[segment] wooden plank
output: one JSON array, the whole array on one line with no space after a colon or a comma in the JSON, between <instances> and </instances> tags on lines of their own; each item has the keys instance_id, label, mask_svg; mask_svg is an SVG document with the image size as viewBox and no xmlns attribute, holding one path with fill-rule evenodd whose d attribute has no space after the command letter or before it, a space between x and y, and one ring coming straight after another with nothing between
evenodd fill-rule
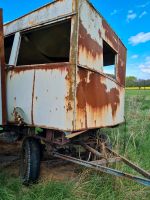
<instances>
[{"instance_id":1,"label":"wooden plank","mask_svg":"<svg viewBox=\"0 0 150 200\"><path fill-rule=\"evenodd\" d=\"M110 163L119 162L121 161L121 158L119 157L114 158L104 159L92 161L90 163L96 164L103 165Z\"/></svg>"}]
</instances>

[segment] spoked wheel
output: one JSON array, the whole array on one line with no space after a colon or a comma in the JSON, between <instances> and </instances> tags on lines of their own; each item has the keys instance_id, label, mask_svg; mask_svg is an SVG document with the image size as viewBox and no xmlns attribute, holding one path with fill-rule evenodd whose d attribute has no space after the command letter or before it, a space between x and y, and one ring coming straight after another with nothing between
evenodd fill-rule
<instances>
[{"instance_id":1,"label":"spoked wheel","mask_svg":"<svg viewBox=\"0 0 150 200\"><path fill-rule=\"evenodd\" d=\"M112 149L112 145L109 138L106 134L102 133L95 133L95 136L91 134L91 137L86 141L85 142L86 144L100 153L101 153L102 157L103 158L107 159L109 156L107 148ZM89 161L93 161L101 159L96 155L92 153L87 150L86 150L84 154L84 160Z\"/></svg>"},{"instance_id":2,"label":"spoked wheel","mask_svg":"<svg viewBox=\"0 0 150 200\"><path fill-rule=\"evenodd\" d=\"M32 138L28 138L24 140L22 145L21 154L20 172L20 174L23 184L27 185L36 182L39 176L40 168L40 145L38 141L36 139Z\"/></svg>"},{"instance_id":3,"label":"spoked wheel","mask_svg":"<svg viewBox=\"0 0 150 200\"><path fill-rule=\"evenodd\" d=\"M109 137L107 137L109 136L104 133L100 133L100 134L97 139L97 148L100 148L101 151L105 149L106 147L110 149L112 149L112 144Z\"/></svg>"},{"instance_id":4,"label":"spoked wheel","mask_svg":"<svg viewBox=\"0 0 150 200\"><path fill-rule=\"evenodd\" d=\"M109 138L106 134L103 133L99 133L101 134L97 137L95 145L95 149L101 153L102 153L105 159L107 159L109 155L107 151L107 148L112 149L112 144ZM94 158L97 159L97 157Z\"/></svg>"}]
</instances>

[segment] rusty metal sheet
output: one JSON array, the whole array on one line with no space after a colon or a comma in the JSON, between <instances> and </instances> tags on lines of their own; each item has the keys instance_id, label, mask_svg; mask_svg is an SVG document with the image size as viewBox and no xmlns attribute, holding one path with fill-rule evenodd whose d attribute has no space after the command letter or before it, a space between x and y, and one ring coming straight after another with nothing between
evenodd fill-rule
<instances>
[{"instance_id":1,"label":"rusty metal sheet","mask_svg":"<svg viewBox=\"0 0 150 200\"><path fill-rule=\"evenodd\" d=\"M71 83L70 85L71 79L70 66L66 64L54 64L34 66L24 66L15 68L8 71L7 76L7 98L8 118L9 122L15 123L14 112L14 108L20 108L24 114L24 121L29 125L37 126L45 128L50 128L64 130L73 130L73 100L74 98Z\"/></svg>"},{"instance_id":2,"label":"rusty metal sheet","mask_svg":"<svg viewBox=\"0 0 150 200\"><path fill-rule=\"evenodd\" d=\"M117 69L116 74L117 72L117 78L118 82L124 86L125 86L126 69L126 50L122 43L120 42L118 42L118 58Z\"/></svg>"},{"instance_id":3,"label":"rusty metal sheet","mask_svg":"<svg viewBox=\"0 0 150 200\"><path fill-rule=\"evenodd\" d=\"M116 75L118 82L124 86L125 86L125 82L126 66L126 49L125 47L119 38L111 28L105 20L104 18L102 21L102 36L107 43L117 52L118 56L116 66Z\"/></svg>"},{"instance_id":4,"label":"rusty metal sheet","mask_svg":"<svg viewBox=\"0 0 150 200\"><path fill-rule=\"evenodd\" d=\"M13 21L8 23L4 26L4 34L7 35L11 34L18 31L30 28L31 27L36 26L40 24L46 23L51 20L57 20L60 16L60 18L67 15L72 13L72 9L73 1L75 0L58 0L60 1L55 1L40 8L28 14Z\"/></svg>"},{"instance_id":5,"label":"rusty metal sheet","mask_svg":"<svg viewBox=\"0 0 150 200\"><path fill-rule=\"evenodd\" d=\"M124 120L124 89L115 82L102 74L93 72L89 70L79 67L78 70L77 77L77 81L76 104L76 129L80 130L84 129L93 128L104 127L113 126L123 122Z\"/></svg>"},{"instance_id":6,"label":"rusty metal sheet","mask_svg":"<svg viewBox=\"0 0 150 200\"><path fill-rule=\"evenodd\" d=\"M78 62L80 65L87 66L93 69L98 70L102 70L103 62L103 58L102 39L100 29L102 25L102 20L99 16L92 8L87 2L88 1L80 1L80 7L79 11L80 15L79 20L79 32L78 41L79 45L78 54Z\"/></svg>"},{"instance_id":7,"label":"rusty metal sheet","mask_svg":"<svg viewBox=\"0 0 150 200\"><path fill-rule=\"evenodd\" d=\"M115 50L117 55L116 64L116 78L118 82L124 86L125 84L126 53L126 49L125 47L119 38L106 21L95 9L88 1L84 0L85 1L80 1L79 12L80 13L79 20L79 26L78 47L78 64L82 66L102 72L103 70L103 40L109 44L111 48Z\"/></svg>"},{"instance_id":8,"label":"rusty metal sheet","mask_svg":"<svg viewBox=\"0 0 150 200\"><path fill-rule=\"evenodd\" d=\"M104 40L117 52L118 52L118 42L121 42L116 34L108 24L104 18L102 20L102 26L101 33Z\"/></svg>"},{"instance_id":9,"label":"rusty metal sheet","mask_svg":"<svg viewBox=\"0 0 150 200\"><path fill-rule=\"evenodd\" d=\"M4 42L3 25L3 17L2 13L3 15L2 9L0 9L0 123L1 125L5 125L6 123L6 83L5 68L5 64L4 47Z\"/></svg>"},{"instance_id":10,"label":"rusty metal sheet","mask_svg":"<svg viewBox=\"0 0 150 200\"><path fill-rule=\"evenodd\" d=\"M22 66L18 66L13 69L8 70L7 77L7 95L8 117L9 121L15 123L14 112L14 108L21 108L20 112L22 112L26 123L30 125L67 131L78 131L83 129L104 127L116 125L124 121L124 91L125 69L125 56L126 50L121 42L101 16L96 11L86 0L82 1L68 0L61 0L63 1L58 1L41 8L13 22L6 25L8 31L14 31L19 27L25 28L26 24L31 27L36 24L29 24L29 20L33 17L37 18L36 23L41 23L43 19L48 20L54 17L53 14L56 14L56 18L61 16L62 12L76 12L77 14L72 16L71 31L71 37L70 58L69 63L63 63ZM103 39L118 53L117 65L116 63L117 80L114 80L102 73L103 69ZM113 38L109 37L109 34L112 34ZM56 8L60 11L54 12ZM63 11L59 8L65 8Z\"/></svg>"},{"instance_id":11,"label":"rusty metal sheet","mask_svg":"<svg viewBox=\"0 0 150 200\"><path fill-rule=\"evenodd\" d=\"M25 114L23 117L24 117L24 121L28 124L31 124L31 118L32 100L32 92L33 82L34 70L30 71L23 71L19 73L18 73L14 71L9 71L7 75L7 103L8 117L8 121L15 122L14 109L17 108L21 108Z\"/></svg>"}]
</instances>

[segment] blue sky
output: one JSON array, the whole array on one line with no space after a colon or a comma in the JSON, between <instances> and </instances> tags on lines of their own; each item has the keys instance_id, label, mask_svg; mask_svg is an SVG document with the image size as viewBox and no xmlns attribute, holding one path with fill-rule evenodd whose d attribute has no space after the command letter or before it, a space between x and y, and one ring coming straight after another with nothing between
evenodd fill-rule
<instances>
[{"instance_id":1,"label":"blue sky","mask_svg":"<svg viewBox=\"0 0 150 200\"><path fill-rule=\"evenodd\" d=\"M91 0L91 2L95 7L104 17L119 36L127 48L128 49L127 64L127 75L133 75L141 79L146 79L150 78L150 19L150 0L125 0L127 1L119 0ZM12 0L0 0L0 5L4 10L4 22L7 22L19 17L22 15L27 13L47 3L52 2L49 0Z\"/></svg>"}]
</instances>

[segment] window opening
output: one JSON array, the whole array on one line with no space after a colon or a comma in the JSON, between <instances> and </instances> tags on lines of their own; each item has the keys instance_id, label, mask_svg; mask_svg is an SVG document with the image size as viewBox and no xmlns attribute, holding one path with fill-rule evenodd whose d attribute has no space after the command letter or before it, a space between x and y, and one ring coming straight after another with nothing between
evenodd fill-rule
<instances>
[{"instance_id":1,"label":"window opening","mask_svg":"<svg viewBox=\"0 0 150 200\"><path fill-rule=\"evenodd\" d=\"M33 30L25 33L21 35L21 42L20 49L18 57L17 65L24 65L39 64L50 63L65 62L69 62L70 46L70 40L71 24L71 20L67 20L60 23L55 23L55 24Z\"/></svg>"},{"instance_id":2,"label":"window opening","mask_svg":"<svg viewBox=\"0 0 150 200\"><path fill-rule=\"evenodd\" d=\"M11 52L13 44L14 39L14 35L11 35L4 38L4 40L5 55L5 61L7 65L9 62Z\"/></svg>"},{"instance_id":3,"label":"window opening","mask_svg":"<svg viewBox=\"0 0 150 200\"><path fill-rule=\"evenodd\" d=\"M103 72L112 77L112 78L116 78L116 58L117 54L114 50L114 49L111 48L109 44L107 44L103 39Z\"/></svg>"}]
</instances>

